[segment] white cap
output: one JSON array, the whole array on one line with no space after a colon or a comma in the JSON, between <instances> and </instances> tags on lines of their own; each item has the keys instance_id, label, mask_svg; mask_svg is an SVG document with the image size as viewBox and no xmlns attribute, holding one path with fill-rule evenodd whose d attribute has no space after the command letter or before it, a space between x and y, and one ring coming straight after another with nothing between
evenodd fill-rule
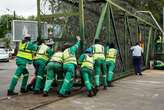
<instances>
[{"instance_id":1,"label":"white cap","mask_svg":"<svg viewBox=\"0 0 164 110\"><path fill-rule=\"evenodd\" d=\"M32 37L31 36L30 34L26 34L25 33L24 38L28 37Z\"/></svg>"}]
</instances>

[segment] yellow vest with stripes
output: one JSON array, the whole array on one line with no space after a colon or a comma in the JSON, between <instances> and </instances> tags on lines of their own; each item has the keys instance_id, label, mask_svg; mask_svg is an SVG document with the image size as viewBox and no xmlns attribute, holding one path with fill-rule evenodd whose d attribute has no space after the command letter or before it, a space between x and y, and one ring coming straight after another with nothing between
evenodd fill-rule
<instances>
[{"instance_id":1,"label":"yellow vest with stripes","mask_svg":"<svg viewBox=\"0 0 164 110\"><path fill-rule=\"evenodd\" d=\"M41 46L40 44L38 51L37 51L35 59L42 59L48 61L49 58L48 57L47 51L49 48L47 45L43 44Z\"/></svg>"},{"instance_id":2,"label":"yellow vest with stripes","mask_svg":"<svg viewBox=\"0 0 164 110\"><path fill-rule=\"evenodd\" d=\"M95 44L93 47L93 59L95 60L99 59L103 59L104 60L105 59L104 50L104 46L103 46L99 44Z\"/></svg>"},{"instance_id":3,"label":"yellow vest with stripes","mask_svg":"<svg viewBox=\"0 0 164 110\"><path fill-rule=\"evenodd\" d=\"M24 59L32 60L32 51L27 49L28 45L28 43L22 43L22 40L19 44L19 49L18 50L17 57L26 58Z\"/></svg>"},{"instance_id":4,"label":"yellow vest with stripes","mask_svg":"<svg viewBox=\"0 0 164 110\"><path fill-rule=\"evenodd\" d=\"M156 42L157 43L162 43L162 39L160 35L159 38Z\"/></svg>"},{"instance_id":5,"label":"yellow vest with stripes","mask_svg":"<svg viewBox=\"0 0 164 110\"><path fill-rule=\"evenodd\" d=\"M113 61L115 63L116 62L117 50L113 48L112 48L108 50L107 49L106 61Z\"/></svg>"},{"instance_id":6,"label":"yellow vest with stripes","mask_svg":"<svg viewBox=\"0 0 164 110\"><path fill-rule=\"evenodd\" d=\"M77 61L75 55L72 55L69 51L69 49L66 49L63 53L64 64L68 64L71 63L77 65Z\"/></svg>"},{"instance_id":7,"label":"yellow vest with stripes","mask_svg":"<svg viewBox=\"0 0 164 110\"><path fill-rule=\"evenodd\" d=\"M63 53L61 52L57 52L52 55L54 56L52 56L50 61L55 61L56 62L63 63Z\"/></svg>"},{"instance_id":8,"label":"yellow vest with stripes","mask_svg":"<svg viewBox=\"0 0 164 110\"><path fill-rule=\"evenodd\" d=\"M94 62L93 57L91 57L85 54L85 58L83 62L82 63L81 68L86 67L92 70L93 70Z\"/></svg>"}]
</instances>

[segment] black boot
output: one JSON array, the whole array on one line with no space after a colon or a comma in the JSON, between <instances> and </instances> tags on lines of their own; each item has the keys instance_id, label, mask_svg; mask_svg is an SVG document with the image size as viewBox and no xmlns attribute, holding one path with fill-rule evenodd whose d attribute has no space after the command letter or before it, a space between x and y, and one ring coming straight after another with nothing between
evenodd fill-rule
<instances>
[{"instance_id":1,"label":"black boot","mask_svg":"<svg viewBox=\"0 0 164 110\"><path fill-rule=\"evenodd\" d=\"M91 90L90 92L89 90L88 97L92 97L95 96L94 92Z\"/></svg>"},{"instance_id":2,"label":"black boot","mask_svg":"<svg viewBox=\"0 0 164 110\"><path fill-rule=\"evenodd\" d=\"M107 86L103 86L105 87L102 89L107 90Z\"/></svg>"},{"instance_id":3,"label":"black boot","mask_svg":"<svg viewBox=\"0 0 164 110\"><path fill-rule=\"evenodd\" d=\"M38 90L34 90L33 94L39 94L42 93Z\"/></svg>"},{"instance_id":4,"label":"black boot","mask_svg":"<svg viewBox=\"0 0 164 110\"><path fill-rule=\"evenodd\" d=\"M99 90L99 86L96 86L95 88L96 92L97 94Z\"/></svg>"},{"instance_id":5,"label":"black boot","mask_svg":"<svg viewBox=\"0 0 164 110\"><path fill-rule=\"evenodd\" d=\"M58 92L58 96L61 97L68 97L68 94L62 94Z\"/></svg>"},{"instance_id":6,"label":"black boot","mask_svg":"<svg viewBox=\"0 0 164 110\"><path fill-rule=\"evenodd\" d=\"M108 87L114 87L114 86L111 81L108 81Z\"/></svg>"},{"instance_id":7,"label":"black boot","mask_svg":"<svg viewBox=\"0 0 164 110\"><path fill-rule=\"evenodd\" d=\"M29 91L25 90L27 89L21 88L20 92L23 93L27 93Z\"/></svg>"},{"instance_id":8,"label":"black boot","mask_svg":"<svg viewBox=\"0 0 164 110\"><path fill-rule=\"evenodd\" d=\"M8 90L7 95L8 96L12 96L17 95L19 94L13 91Z\"/></svg>"},{"instance_id":9,"label":"black boot","mask_svg":"<svg viewBox=\"0 0 164 110\"><path fill-rule=\"evenodd\" d=\"M48 92L46 91L43 92L43 97L47 97L48 96Z\"/></svg>"},{"instance_id":10,"label":"black boot","mask_svg":"<svg viewBox=\"0 0 164 110\"><path fill-rule=\"evenodd\" d=\"M95 96L96 96L97 92L96 88L92 88L92 90Z\"/></svg>"},{"instance_id":11,"label":"black boot","mask_svg":"<svg viewBox=\"0 0 164 110\"><path fill-rule=\"evenodd\" d=\"M27 86L27 91L32 91L33 89L32 90L32 85L30 84L28 85Z\"/></svg>"}]
</instances>

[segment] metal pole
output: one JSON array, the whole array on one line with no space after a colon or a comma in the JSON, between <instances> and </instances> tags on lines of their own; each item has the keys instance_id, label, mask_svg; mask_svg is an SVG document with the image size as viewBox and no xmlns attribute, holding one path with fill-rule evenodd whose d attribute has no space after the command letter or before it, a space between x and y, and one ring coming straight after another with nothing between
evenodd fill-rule
<instances>
[{"instance_id":1,"label":"metal pole","mask_svg":"<svg viewBox=\"0 0 164 110\"><path fill-rule=\"evenodd\" d=\"M113 12L110 4L109 3L110 8L110 12L112 24L114 32L116 43L118 47L119 51L120 59L121 62L123 67L123 71L125 71L125 66L123 62L123 58L121 52L122 54L121 50L118 39L118 33L117 32L115 23L114 18Z\"/></svg>"},{"instance_id":2,"label":"metal pole","mask_svg":"<svg viewBox=\"0 0 164 110\"><path fill-rule=\"evenodd\" d=\"M127 27L126 18L127 16L125 12L124 19L124 57L125 67L125 71L127 71L127 55L128 57L127 53L128 55L127 46L126 47L127 44L127 35L126 37L127 32L125 31L127 31Z\"/></svg>"},{"instance_id":3,"label":"metal pole","mask_svg":"<svg viewBox=\"0 0 164 110\"><path fill-rule=\"evenodd\" d=\"M98 39L100 34L103 23L106 13L107 7L108 7L108 3L106 3L102 10L101 15L99 20L98 25L96 30L95 39Z\"/></svg>"},{"instance_id":4,"label":"metal pole","mask_svg":"<svg viewBox=\"0 0 164 110\"><path fill-rule=\"evenodd\" d=\"M85 47L84 46L85 42L84 44L85 38L85 30L84 25L85 27L84 20L84 0L80 0L79 3L79 14L80 28L80 32L81 42L82 40L81 45L81 50L83 51Z\"/></svg>"},{"instance_id":5,"label":"metal pole","mask_svg":"<svg viewBox=\"0 0 164 110\"><path fill-rule=\"evenodd\" d=\"M150 27L149 32L148 42L147 45L146 58L146 63L145 63L147 68L148 65L149 55L150 47L150 43L151 45L150 41L151 43L152 33L152 27Z\"/></svg>"},{"instance_id":6,"label":"metal pole","mask_svg":"<svg viewBox=\"0 0 164 110\"><path fill-rule=\"evenodd\" d=\"M108 5L106 13L106 20L107 30L107 34L108 36L106 38L106 43L109 42L111 36L110 35L111 30L110 26L111 28L110 24L111 26L110 20L111 22L110 17L110 12L109 5Z\"/></svg>"},{"instance_id":7,"label":"metal pole","mask_svg":"<svg viewBox=\"0 0 164 110\"><path fill-rule=\"evenodd\" d=\"M37 41L39 41L41 37L41 25L40 12L40 0L37 0L37 14L38 26L38 36Z\"/></svg>"}]
</instances>

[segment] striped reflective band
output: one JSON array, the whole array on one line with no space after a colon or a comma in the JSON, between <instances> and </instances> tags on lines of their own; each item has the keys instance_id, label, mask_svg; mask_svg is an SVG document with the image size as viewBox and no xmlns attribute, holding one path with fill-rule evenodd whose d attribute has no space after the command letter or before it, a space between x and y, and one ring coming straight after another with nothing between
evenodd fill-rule
<instances>
[{"instance_id":1,"label":"striped reflective band","mask_svg":"<svg viewBox=\"0 0 164 110\"><path fill-rule=\"evenodd\" d=\"M42 79L44 78L41 76L37 76L37 78Z\"/></svg>"},{"instance_id":2,"label":"striped reflective band","mask_svg":"<svg viewBox=\"0 0 164 110\"><path fill-rule=\"evenodd\" d=\"M28 74L24 74L23 77L28 77L30 75Z\"/></svg>"},{"instance_id":3,"label":"striped reflective band","mask_svg":"<svg viewBox=\"0 0 164 110\"><path fill-rule=\"evenodd\" d=\"M95 75L95 78L98 78L99 76L100 75Z\"/></svg>"},{"instance_id":4,"label":"striped reflective band","mask_svg":"<svg viewBox=\"0 0 164 110\"><path fill-rule=\"evenodd\" d=\"M106 75L103 75L103 77L106 77Z\"/></svg>"},{"instance_id":5,"label":"striped reflective band","mask_svg":"<svg viewBox=\"0 0 164 110\"><path fill-rule=\"evenodd\" d=\"M69 83L69 80L65 79L64 81L68 83Z\"/></svg>"},{"instance_id":6,"label":"striped reflective band","mask_svg":"<svg viewBox=\"0 0 164 110\"><path fill-rule=\"evenodd\" d=\"M85 81L85 84L91 83L89 81Z\"/></svg>"},{"instance_id":7,"label":"striped reflective band","mask_svg":"<svg viewBox=\"0 0 164 110\"><path fill-rule=\"evenodd\" d=\"M13 77L17 79L19 79L19 77L15 75Z\"/></svg>"}]
</instances>

